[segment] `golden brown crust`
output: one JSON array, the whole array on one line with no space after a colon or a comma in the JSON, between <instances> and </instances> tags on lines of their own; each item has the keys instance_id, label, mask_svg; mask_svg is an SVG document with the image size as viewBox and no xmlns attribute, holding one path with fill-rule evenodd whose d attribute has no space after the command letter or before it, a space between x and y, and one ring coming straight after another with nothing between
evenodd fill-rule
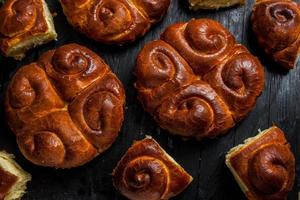
<instances>
[{"instance_id":1,"label":"golden brown crust","mask_svg":"<svg viewBox=\"0 0 300 200\"><path fill-rule=\"evenodd\" d=\"M49 27L47 20L47 16L45 16L45 4L44 0L7 0L4 5L0 9L0 48L3 54L7 56L18 56L22 57L24 53L27 49L21 49L20 47L20 52L16 52L14 55L10 55L11 49L30 39L34 37L38 37L43 34L49 32L52 27ZM56 36L55 30L50 37L49 35L48 40L53 40ZM30 48L42 42L40 41L36 44L30 44L25 48Z\"/></svg>"},{"instance_id":2,"label":"golden brown crust","mask_svg":"<svg viewBox=\"0 0 300 200\"><path fill-rule=\"evenodd\" d=\"M272 127L264 132L256 138L250 141L240 148L228 154L227 161L232 169L247 188L245 192L249 200L281 200L286 199L288 194L292 189L294 183L295 173L295 159L293 154L290 149L290 147L286 140L283 131L276 127Z\"/></svg>"},{"instance_id":3,"label":"golden brown crust","mask_svg":"<svg viewBox=\"0 0 300 200\"><path fill-rule=\"evenodd\" d=\"M139 96L140 101L144 104L144 107L148 112L153 113L157 107L162 101L164 96L172 93L180 88L190 84L198 78L193 75L193 72L186 61L177 53L172 46L161 40L157 40L147 44L140 53L137 60L137 67L135 71L138 78L136 85L135 85L139 91Z\"/></svg>"},{"instance_id":4,"label":"golden brown crust","mask_svg":"<svg viewBox=\"0 0 300 200\"><path fill-rule=\"evenodd\" d=\"M26 192L27 182L31 180L31 175L24 171L14 160L14 156L4 151L0 151L0 199L3 200L20 200L22 197Z\"/></svg>"},{"instance_id":5,"label":"golden brown crust","mask_svg":"<svg viewBox=\"0 0 300 200\"><path fill-rule=\"evenodd\" d=\"M228 127L232 127L234 123L233 119L226 105L216 92L207 84L201 81L197 81L188 86L182 88L165 99L155 112L155 119L159 122L161 127L168 130L172 133L177 134L185 138L196 137L196 139L200 140L204 138L212 138L227 131Z\"/></svg>"},{"instance_id":6,"label":"golden brown crust","mask_svg":"<svg viewBox=\"0 0 300 200\"><path fill-rule=\"evenodd\" d=\"M197 75L204 75L217 65L222 60L227 57L232 49L236 43L233 35L219 23L217 21L206 19L201 19L197 20L193 19L187 23L180 23L174 24L168 27L164 33L162 34L161 39L165 41L175 48L182 57L189 63L191 67Z\"/></svg>"},{"instance_id":7,"label":"golden brown crust","mask_svg":"<svg viewBox=\"0 0 300 200\"><path fill-rule=\"evenodd\" d=\"M125 100L125 94L121 83L100 57L90 50L84 47L74 44L70 44L61 47L56 50L50 51L41 56L39 62L22 67L14 76L9 84L6 98L5 107L9 124L11 128L16 135L20 149L27 159L38 165L55 167L60 168L68 168L81 165L91 160L97 155L110 147L116 138L123 122L123 112Z\"/></svg>"},{"instance_id":8,"label":"golden brown crust","mask_svg":"<svg viewBox=\"0 0 300 200\"><path fill-rule=\"evenodd\" d=\"M170 4L170 0L82 0L78 1L68 0L60 0L65 14L70 24L76 29L83 33L88 37L97 41L108 44L121 44L133 41L142 36L150 29L151 25L160 21L167 11Z\"/></svg>"},{"instance_id":9,"label":"golden brown crust","mask_svg":"<svg viewBox=\"0 0 300 200\"><path fill-rule=\"evenodd\" d=\"M220 66L213 69L203 77L206 82L209 83L222 98L226 102L232 113L235 121L239 121L243 119L247 114L254 106L256 101L257 96L261 93L264 84L263 73L264 75L264 70L261 65L259 60L248 52L248 51L244 46L240 45L235 45L230 54L224 59L222 63L218 64Z\"/></svg>"},{"instance_id":10,"label":"golden brown crust","mask_svg":"<svg viewBox=\"0 0 300 200\"><path fill-rule=\"evenodd\" d=\"M236 5L241 5L245 4L245 0L188 0L190 4L190 9L197 11L197 10L204 9L216 9L228 7Z\"/></svg>"},{"instance_id":11,"label":"golden brown crust","mask_svg":"<svg viewBox=\"0 0 300 200\"><path fill-rule=\"evenodd\" d=\"M242 120L255 105L256 99L261 93L264 85L264 71L258 59L249 53L247 49L241 45L237 44L232 34L217 22L209 19L202 19L196 20L194 19L186 23L177 23L168 27L159 40L151 42L144 47L138 56L135 73L137 77L137 81L135 85L138 91L138 97L146 110L152 114L161 127L173 133L187 138L194 137L200 140L204 138L212 138L218 135L226 132L238 121Z\"/></svg>"},{"instance_id":12,"label":"golden brown crust","mask_svg":"<svg viewBox=\"0 0 300 200\"><path fill-rule=\"evenodd\" d=\"M292 69L295 65L300 51L300 9L299 4L290 0L258 0L253 8L252 19L252 26L253 30L257 37L258 42L264 50L274 61L278 63L282 66L288 69Z\"/></svg>"},{"instance_id":13,"label":"golden brown crust","mask_svg":"<svg viewBox=\"0 0 300 200\"><path fill-rule=\"evenodd\" d=\"M135 142L129 149L118 164L113 173L115 186L123 195L132 200L166 200L179 194L189 185L193 178L169 156L159 145L154 139L150 138L143 139L145 140Z\"/></svg>"},{"instance_id":14,"label":"golden brown crust","mask_svg":"<svg viewBox=\"0 0 300 200\"><path fill-rule=\"evenodd\" d=\"M1 168L0 169L0 199L2 200L6 197L8 193L16 182L17 182L18 178L18 177L13 174L12 174Z\"/></svg>"}]
</instances>

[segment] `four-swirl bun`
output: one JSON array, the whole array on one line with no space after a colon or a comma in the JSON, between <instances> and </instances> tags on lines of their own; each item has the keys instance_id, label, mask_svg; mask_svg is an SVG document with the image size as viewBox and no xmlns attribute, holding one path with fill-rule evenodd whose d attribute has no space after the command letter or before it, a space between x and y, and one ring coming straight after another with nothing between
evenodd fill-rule
<instances>
[{"instance_id":1,"label":"four-swirl bun","mask_svg":"<svg viewBox=\"0 0 300 200\"><path fill-rule=\"evenodd\" d=\"M256 0L252 15L252 25L253 30L257 37L258 42L264 50L274 61L278 63L282 66L288 69L292 69L295 65L300 51L300 8L299 4L290 0Z\"/></svg>"},{"instance_id":2,"label":"four-swirl bun","mask_svg":"<svg viewBox=\"0 0 300 200\"><path fill-rule=\"evenodd\" d=\"M60 0L65 14L69 22L73 27L92 39L107 44L121 44L133 41L142 36L150 29L151 25L161 20L167 11L170 4L170 0L82 0L78 1L70 0Z\"/></svg>"},{"instance_id":3,"label":"four-swirl bun","mask_svg":"<svg viewBox=\"0 0 300 200\"><path fill-rule=\"evenodd\" d=\"M48 9L45 0L7 0L0 10L0 48L3 54L7 56L13 57L16 59L21 59L25 56L25 52L29 49L33 47L47 42L56 39L56 35L51 14Z\"/></svg>"},{"instance_id":4,"label":"four-swirl bun","mask_svg":"<svg viewBox=\"0 0 300 200\"><path fill-rule=\"evenodd\" d=\"M190 184L193 179L189 174L166 153L154 139L148 137L144 140L135 142L132 146L126 153L118 164L113 173L115 187L125 196L131 200L167 200L177 195L185 189Z\"/></svg>"},{"instance_id":5,"label":"four-swirl bun","mask_svg":"<svg viewBox=\"0 0 300 200\"><path fill-rule=\"evenodd\" d=\"M204 138L212 138L227 131L237 122L244 118L255 105L257 97L261 94L264 84L264 71L258 59L249 53L245 47L236 43L234 37L222 25L215 21L208 19L193 20L187 23L178 23L170 26L162 35L160 40L154 41L146 45L141 51L137 59L137 64L135 72L137 77L137 81L135 85L139 93L138 97L146 110L153 115L162 128L166 129L172 133L182 136L186 138L194 137L200 140Z\"/></svg>"},{"instance_id":6,"label":"four-swirl bun","mask_svg":"<svg viewBox=\"0 0 300 200\"><path fill-rule=\"evenodd\" d=\"M116 138L120 130L123 119L125 96L122 84L100 57L90 50L82 46L75 44L70 44L48 52L42 55L37 63L33 63L19 69L13 77L8 87L5 104L6 111L8 122L11 128L16 135L18 144L21 151L28 160L38 165L60 168L70 168L85 164L99 154L109 148Z\"/></svg>"},{"instance_id":7,"label":"four-swirl bun","mask_svg":"<svg viewBox=\"0 0 300 200\"><path fill-rule=\"evenodd\" d=\"M240 145L232 149L226 156L226 163L232 172L235 178L238 182L241 188L248 198L250 200L282 200L286 199L289 191L291 191L294 183L295 173L295 159L293 154L290 149L290 145L286 141L284 134L280 129L274 126L264 131L255 137L247 139L243 145Z\"/></svg>"}]
</instances>

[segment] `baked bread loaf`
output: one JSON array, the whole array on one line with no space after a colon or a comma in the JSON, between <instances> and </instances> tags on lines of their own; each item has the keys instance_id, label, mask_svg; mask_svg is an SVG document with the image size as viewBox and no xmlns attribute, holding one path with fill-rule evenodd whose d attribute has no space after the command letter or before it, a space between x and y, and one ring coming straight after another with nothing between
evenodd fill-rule
<instances>
[{"instance_id":1,"label":"baked bread loaf","mask_svg":"<svg viewBox=\"0 0 300 200\"><path fill-rule=\"evenodd\" d=\"M190 6L190 8L194 10L205 9L216 9L228 7L236 5L241 5L245 3L245 0L189 0Z\"/></svg>"},{"instance_id":2,"label":"baked bread loaf","mask_svg":"<svg viewBox=\"0 0 300 200\"><path fill-rule=\"evenodd\" d=\"M167 11L170 4L170 0L82 0L78 1L70 0L60 0L64 12L70 24L76 29L90 38L97 41L107 44L121 44L131 42L144 35L150 28L154 24L160 21Z\"/></svg>"},{"instance_id":3,"label":"baked bread loaf","mask_svg":"<svg viewBox=\"0 0 300 200\"><path fill-rule=\"evenodd\" d=\"M292 69L297 62L300 49L300 8L299 4L290 0L257 0L253 10L252 17L252 27L254 32L257 37L258 42L267 54L276 62L283 67L287 69Z\"/></svg>"},{"instance_id":4,"label":"baked bread loaf","mask_svg":"<svg viewBox=\"0 0 300 200\"><path fill-rule=\"evenodd\" d=\"M69 168L82 165L89 161L102 152L109 148L116 138L120 130L123 119L125 96L122 84L100 57L90 50L82 46L75 44L70 44L51 51L47 52L41 56L38 62L25 66L18 70L11 80L7 92L5 106L8 122L11 128L16 135L18 144L21 151L27 159L37 165L54 167L59 168Z\"/></svg>"},{"instance_id":5,"label":"baked bread loaf","mask_svg":"<svg viewBox=\"0 0 300 200\"><path fill-rule=\"evenodd\" d=\"M134 143L129 149L118 164L113 173L113 179L115 187L126 197L131 200L167 200L179 194L192 182L193 178L163 150L160 146L154 139L148 137L145 139Z\"/></svg>"},{"instance_id":6,"label":"baked bread loaf","mask_svg":"<svg viewBox=\"0 0 300 200\"><path fill-rule=\"evenodd\" d=\"M274 126L262 132L255 137L247 139L244 144L238 146L230 150L226 157L226 164L229 168L245 194L249 200L282 200L287 199L288 192L291 191L294 183L295 173L295 159L286 140L283 131Z\"/></svg>"},{"instance_id":7,"label":"baked bread loaf","mask_svg":"<svg viewBox=\"0 0 300 200\"><path fill-rule=\"evenodd\" d=\"M24 171L14 160L14 156L5 152L6 151L0 151L0 199L3 200L19 200L25 194L27 182L31 180L31 175Z\"/></svg>"},{"instance_id":8,"label":"baked bread loaf","mask_svg":"<svg viewBox=\"0 0 300 200\"><path fill-rule=\"evenodd\" d=\"M187 138L194 137L200 140L204 138L212 138L218 135L225 133L252 110L255 105L256 99L261 93L264 86L264 71L258 59L249 53L244 46L237 44L232 34L217 22L209 19L194 19L186 23L178 23L170 26L162 35L160 40L151 42L142 49L137 59L137 64L135 72L137 78L136 87L138 91L138 97L142 104L145 110L152 114L161 127L174 134Z\"/></svg>"},{"instance_id":9,"label":"baked bread loaf","mask_svg":"<svg viewBox=\"0 0 300 200\"><path fill-rule=\"evenodd\" d=\"M5 4L0 8L0 50L5 56L12 57L18 60L22 59L25 55L26 51L36 46L41 45L50 41L56 39L57 35L55 31L52 16L44 0L6 0Z\"/></svg>"}]
</instances>

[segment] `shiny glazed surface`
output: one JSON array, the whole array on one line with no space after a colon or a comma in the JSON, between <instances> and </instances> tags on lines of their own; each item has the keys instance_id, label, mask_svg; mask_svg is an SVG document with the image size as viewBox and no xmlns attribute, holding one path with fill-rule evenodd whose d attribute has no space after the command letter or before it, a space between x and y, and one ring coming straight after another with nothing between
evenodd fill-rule
<instances>
[{"instance_id":1,"label":"shiny glazed surface","mask_svg":"<svg viewBox=\"0 0 300 200\"><path fill-rule=\"evenodd\" d=\"M292 189L295 177L295 159L289 145L286 140L283 131L276 127L272 127L260 138L251 142L251 144L240 150L231 157L230 162L232 166L249 190L245 193L249 200L282 200L287 199L287 195Z\"/></svg>"},{"instance_id":2,"label":"shiny glazed surface","mask_svg":"<svg viewBox=\"0 0 300 200\"><path fill-rule=\"evenodd\" d=\"M100 57L90 50L82 46L75 44L69 44L47 52L42 55L37 62L20 68L13 77L8 87L5 104L5 108L8 121L11 128L16 135L18 144L21 151L28 160L38 165L60 168L68 168L82 165L91 160L111 146L118 134L123 120L123 112L125 100L125 96L122 84Z\"/></svg>"},{"instance_id":3,"label":"shiny glazed surface","mask_svg":"<svg viewBox=\"0 0 300 200\"><path fill-rule=\"evenodd\" d=\"M217 22L209 19L194 19L186 23L177 23L168 27L165 32L161 35L161 39L148 43L141 51L138 57L135 71L137 79L136 86L138 93L138 97L143 105L145 110L152 114L161 127L174 134L187 138L193 137L199 140L206 138L212 138L218 135L225 133L248 114L252 110L255 105L256 99L261 93L264 86L264 70L258 59L249 53L244 46L237 44L232 34Z\"/></svg>"},{"instance_id":4,"label":"shiny glazed surface","mask_svg":"<svg viewBox=\"0 0 300 200\"><path fill-rule=\"evenodd\" d=\"M0 8L0 48L3 53L6 54L8 49L23 40L37 35L43 33L45 33L48 29L47 23L45 18L43 15L43 4L41 0L7 0L5 4Z\"/></svg>"},{"instance_id":5,"label":"shiny glazed surface","mask_svg":"<svg viewBox=\"0 0 300 200\"><path fill-rule=\"evenodd\" d=\"M257 0L255 5L253 9L252 18L252 27L255 34L260 45L269 56L276 62L280 65L285 68L290 69L294 68L300 51L300 8L299 4L293 1L289 0Z\"/></svg>"},{"instance_id":6,"label":"shiny glazed surface","mask_svg":"<svg viewBox=\"0 0 300 200\"><path fill-rule=\"evenodd\" d=\"M24 61L18 62L8 59L0 58L1 68L0 78L3 92L15 71L20 67L36 60L44 52L72 42L80 42L91 49L103 58L126 87L127 107L121 132L111 148L106 151L91 162L81 167L69 170L56 170L36 166L25 160L17 147L15 137L9 129L3 114L0 123L1 130L0 139L0 145L12 153L16 155L18 162L35 177L28 186L28 192L22 199L27 200L39 199L74 200L79 199L124 200L128 199L116 191L112 183L111 176L112 171L124 154L132 144L133 140L143 139L147 135L151 135L194 179L187 189L171 200L213 199L218 200L247 200L228 169L224 164L224 155L230 148L243 142L246 138L254 136L259 128L263 129L271 126L273 122L283 129L295 155L299 155L299 138L298 130L300 130L300 108L297 104L300 100L300 68L298 67L290 73L286 74L275 67L257 45L257 40L252 33L249 19L255 0L248 0L245 5L214 11L205 11L193 12L188 9L188 1L182 0L174 0L166 16L162 21L153 27L149 33L132 44L121 47L106 48L108 47L89 39L76 31L69 25L58 1L47 0L50 10L58 13L54 20L60 40L42 46L28 53ZM171 136L166 130L160 129L158 125L148 113L144 111L141 105L137 100L137 93L133 86L136 79L132 74L135 67L135 59L138 53L147 42L157 39L168 25L181 21L187 21L193 18L205 18L215 19L225 26L235 37L238 42L243 44L255 55L259 57L265 69L266 86L264 91L257 101L256 106L243 121L233 128L225 135L212 140L206 140L200 143L194 140L184 141L179 137ZM294 189L289 194L289 200L298 199L297 181ZM300 167L298 162L296 169Z\"/></svg>"},{"instance_id":7,"label":"shiny glazed surface","mask_svg":"<svg viewBox=\"0 0 300 200\"><path fill-rule=\"evenodd\" d=\"M131 42L144 35L150 28L154 24L161 20L167 11L171 0L81 0L77 1L69 0L60 0L65 14L70 24L76 29L83 33L90 38L97 41L108 44L122 44L127 42Z\"/></svg>"},{"instance_id":8,"label":"shiny glazed surface","mask_svg":"<svg viewBox=\"0 0 300 200\"><path fill-rule=\"evenodd\" d=\"M4 200L7 194L18 179L16 176L6 171L1 168L0 169L0 200Z\"/></svg>"},{"instance_id":9,"label":"shiny glazed surface","mask_svg":"<svg viewBox=\"0 0 300 200\"><path fill-rule=\"evenodd\" d=\"M193 178L168 155L159 145L154 139L150 138L145 139L134 143L126 153L118 164L113 173L115 187L125 196L131 200L154 200L169 199L175 196L184 190L189 185Z\"/></svg>"}]
</instances>

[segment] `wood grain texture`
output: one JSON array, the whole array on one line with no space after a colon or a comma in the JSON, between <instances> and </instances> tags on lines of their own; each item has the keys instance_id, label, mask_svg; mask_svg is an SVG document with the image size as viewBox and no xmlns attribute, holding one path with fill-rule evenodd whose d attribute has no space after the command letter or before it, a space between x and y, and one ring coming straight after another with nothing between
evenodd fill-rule
<instances>
[{"instance_id":1,"label":"wood grain texture","mask_svg":"<svg viewBox=\"0 0 300 200\"><path fill-rule=\"evenodd\" d=\"M18 62L5 58L0 57L0 80L1 102L3 102L3 96L7 83L14 72L21 66L36 60L45 51L68 43L75 42L87 46L103 57L123 83L126 89L127 98L126 115L121 134L111 148L93 161L82 167L69 170L57 170L39 167L30 164L19 152L14 136L7 126L3 112L3 108L1 104L0 141L0 148L15 154L19 163L33 176L33 180L29 185L28 192L23 199L28 200L124 200L112 186L111 173L119 160L130 146L134 140L142 139L147 135L152 135L169 154L193 176L194 180L188 189L174 199L179 200L241 200L245 198L224 163L224 157L227 151L232 147L243 142L246 138L256 135L258 129L266 129L274 123L284 130L296 156L297 166L297 175L293 192L289 195L289 200L297 199L300 183L300 159L300 100L300 64L296 69L289 72L283 71L266 57L262 50L258 46L251 30L249 18L254 0L248 0L245 6L236 7L217 11L203 11L195 12L189 11L186 0L172 0L172 4L167 15L162 22L153 27L146 36L131 44L120 47L105 46L88 39L71 28L67 21L57 0L48 0L51 11L59 14L54 18L59 40L30 51L22 62ZM264 92L258 100L255 108L246 119L241 122L226 135L213 140L208 140L200 143L195 141L183 141L179 138L170 135L160 129L150 115L145 112L136 98L137 94L133 86L135 79L132 73L135 63L136 56L145 43L158 38L161 32L169 25L178 21L187 21L192 18L203 18L203 17L215 19L220 22L236 36L237 41L247 46L252 53L258 56L265 67L266 75L266 84Z\"/></svg>"}]
</instances>

